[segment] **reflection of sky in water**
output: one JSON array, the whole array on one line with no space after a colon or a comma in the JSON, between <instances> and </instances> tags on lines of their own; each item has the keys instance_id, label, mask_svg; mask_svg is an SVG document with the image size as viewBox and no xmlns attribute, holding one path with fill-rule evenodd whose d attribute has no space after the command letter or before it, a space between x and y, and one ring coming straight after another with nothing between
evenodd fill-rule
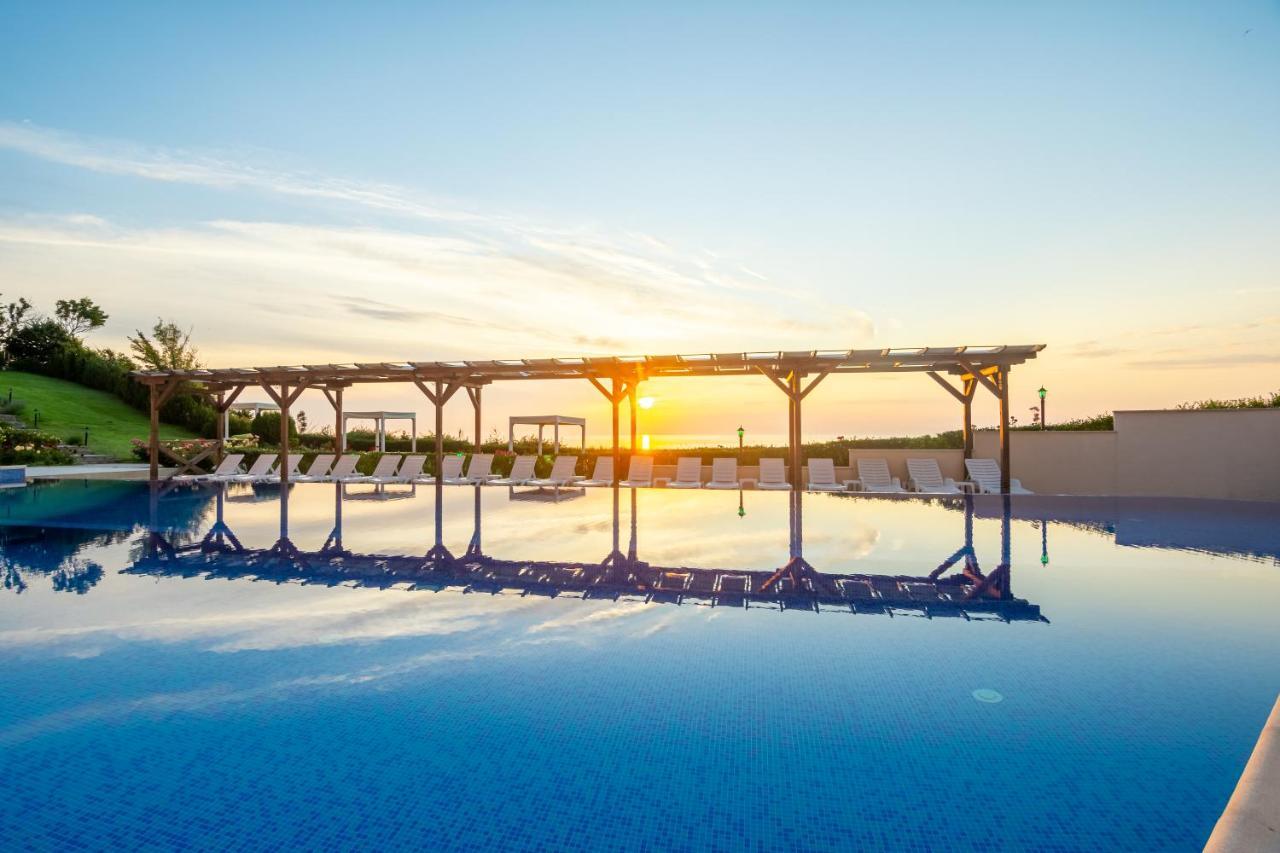
<instances>
[{"instance_id":1,"label":"reflection of sky in water","mask_svg":"<svg viewBox=\"0 0 1280 853\"><path fill-rule=\"evenodd\" d=\"M607 838L622 848L796 847L802 849L893 848L909 842L946 849L1044 841L1063 849L1189 849L1202 843L1230 791L1280 685L1280 568L1275 558L1209 554L1215 535L1263 553L1278 510L1237 505L1082 503L1043 505L1044 514L1071 518L1041 528L1034 504L1016 502L1010 532L1014 594L1041 606L1049 625L574 600L118 574L136 557L140 533L107 544L65 528L65 553L39 555L29 521L51 524L147 521L145 490L112 494L110 511L92 512L95 491L65 487L0 498L5 560L25 581L25 592L0 591L0 673L9 699L0 710L0 769L25 791L0 803L3 847L57 846L58 833L169 847L215 837L252 846L597 848ZM787 497L779 494L738 493L646 492L637 493L637 553L652 564L771 569L788 556ZM819 570L924 575L964 544L965 513L934 503L808 495L803 504L804 557ZM601 489L561 503L513 500L506 489L481 493L483 551L505 559L599 561L613 548L612 493ZM353 552L421 554L435 542L433 489L402 500L343 502L343 545ZM288 536L302 550L319 549L334 526L334 488L299 485L289 499ZM255 503L240 489L225 504L225 521L247 547L269 547L281 533L280 504L269 489ZM461 555L474 533L475 491L445 489L442 540ZM986 502L973 521L973 545L984 570L1000 560L999 503ZM55 592L51 574L68 555L104 570L83 594ZM160 502L166 527L194 517L196 538L213 522L212 507L187 494ZM631 495L622 492L618 534L624 551L631 535ZM942 810L960 795L983 797L982 809ZM974 700L977 689L1001 693L998 705ZM673 802L698 818L673 818ZM1041 566L1042 531L1051 560Z\"/></svg>"}]
</instances>

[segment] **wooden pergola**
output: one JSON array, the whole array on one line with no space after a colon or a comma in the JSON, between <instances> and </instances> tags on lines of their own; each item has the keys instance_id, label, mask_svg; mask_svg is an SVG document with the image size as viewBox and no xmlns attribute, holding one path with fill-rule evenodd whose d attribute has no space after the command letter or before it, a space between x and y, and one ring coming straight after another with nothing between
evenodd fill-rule
<instances>
[{"instance_id":1,"label":"wooden pergola","mask_svg":"<svg viewBox=\"0 0 1280 853\"><path fill-rule=\"evenodd\" d=\"M289 453L289 409L305 390L320 390L335 410L335 450L339 450L343 422L343 391L355 384L412 383L427 397L435 412L435 471L443 464L443 408L459 389L465 389L475 411L475 448L481 444L481 394L484 387L498 381L587 380L609 400L612 408L612 444L615 478L619 476L619 406L627 399L632 416L631 450L635 450L634 422L636 391L641 382L655 378L766 376L788 399L788 455L793 482L797 483L802 461L802 402L827 376L884 373L925 373L962 405L965 458L972 454L972 400L980 386L998 398L1000 415L999 440L1003 490L1007 492L1010 478L1009 437L1009 375L1013 367L1036 357L1044 344L847 350L770 351L649 356L600 356L556 358L363 363L133 372L134 379L150 388L150 478L158 480L161 449L158 434L160 408L180 388L208 395L220 415L228 410L246 387L261 387L281 409L280 453ZM221 457L225 433L218 418L217 451Z\"/></svg>"}]
</instances>

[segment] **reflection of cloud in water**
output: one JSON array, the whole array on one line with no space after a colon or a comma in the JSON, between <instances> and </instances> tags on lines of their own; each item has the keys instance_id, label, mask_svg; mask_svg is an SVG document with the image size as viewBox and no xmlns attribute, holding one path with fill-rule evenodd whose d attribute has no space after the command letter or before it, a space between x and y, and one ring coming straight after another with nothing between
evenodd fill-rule
<instances>
[{"instance_id":1,"label":"reflection of cloud in water","mask_svg":"<svg viewBox=\"0 0 1280 853\"><path fill-rule=\"evenodd\" d=\"M568 612L563 615L535 624L528 629L528 633L537 633L572 629L576 630L613 622L619 619L631 618L652 613L659 606L637 603L619 602L605 605L595 609L582 612ZM579 610L589 606L585 601Z\"/></svg>"},{"instance_id":2,"label":"reflection of cloud in water","mask_svg":"<svg viewBox=\"0 0 1280 853\"><path fill-rule=\"evenodd\" d=\"M282 700L300 691L329 689L347 686L356 686L423 669L435 664L469 660L479 657L478 649L459 652L437 652L414 656L388 666L374 666L348 673L312 675L274 681L258 686L238 689L219 684L187 691L149 694L138 698L89 703L47 714L0 729L0 744L17 743L99 721L119 721L132 716L164 717L173 714L208 713L235 706Z\"/></svg>"},{"instance_id":3,"label":"reflection of cloud in water","mask_svg":"<svg viewBox=\"0 0 1280 853\"><path fill-rule=\"evenodd\" d=\"M133 716L160 718L174 714L215 713L223 709L281 701L300 692L356 688L427 670L433 666L504 656L524 649L556 643L579 643L606 635L618 636L609 629L617 620L658 614L658 618L625 636L641 640L667 630L679 617L710 619L716 614L689 612L640 603L608 602L582 615L570 614L544 621L529 630L538 637L500 641L486 640L461 649L415 654L391 663L369 666L349 672L318 674L278 680L252 687L236 688L221 684L180 692L156 693L136 698L88 703L26 720L0 730L0 744L12 744L102 721L118 722ZM440 601L441 596L430 596L428 600ZM270 646L243 646L266 649ZM588 606L585 601L574 606ZM517 599L511 604L522 606Z\"/></svg>"},{"instance_id":4,"label":"reflection of cloud in water","mask_svg":"<svg viewBox=\"0 0 1280 853\"><path fill-rule=\"evenodd\" d=\"M474 597L451 593L438 594L320 590L324 598L286 606L180 617L169 617L59 628L29 628L0 632L0 648L66 647L62 655L88 654L108 641L174 643L204 641L213 652L282 649L308 646L373 642L400 637L456 634L494 627L514 611L534 606L538 600L514 596Z\"/></svg>"},{"instance_id":5,"label":"reflection of cloud in water","mask_svg":"<svg viewBox=\"0 0 1280 853\"><path fill-rule=\"evenodd\" d=\"M651 542L642 537L639 546L639 556L651 563L661 565L722 565L732 567L748 567L758 562L762 556L776 555L779 561L787 556L788 542L787 530L756 527L734 532L723 532L710 535L690 533L687 538L666 534L662 539ZM856 523L839 532L826 530L805 535L804 541L806 548L828 550L839 554L842 559L861 559L873 553L880 541L880 530L864 524Z\"/></svg>"}]
</instances>

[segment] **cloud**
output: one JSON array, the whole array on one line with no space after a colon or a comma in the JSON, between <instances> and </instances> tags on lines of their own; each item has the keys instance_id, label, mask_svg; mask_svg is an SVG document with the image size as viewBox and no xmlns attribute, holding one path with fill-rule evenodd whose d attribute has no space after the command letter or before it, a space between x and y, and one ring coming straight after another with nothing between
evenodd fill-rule
<instances>
[{"instance_id":1,"label":"cloud","mask_svg":"<svg viewBox=\"0 0 1280 853\"><path fill-rule=\"evenodd\" d=\"M1172 368L1213 368L1236 365L1240 366L1280 364L1280 351L1265 352L1226 353L1211 355L1171 356L1167 358L1136 359L1127 363L1134 367L1165 369Z\"/></svg>"},{"instance_id":2,"label":"cloud","mask_svg":"<svg viewBox=\"0 0 1280 853\"><path fill-rule=\"evenodd\" d=\"M151 148L123 142L86 138L27 123L0 122L0 148L19 152L48 161L104 174L126 176L161 182L189 184L220 189L252 189L290 196L345 202L387 212L450 222L468 222L483 218L471 213L423 203L407 198L395 188L386 185L339 180L301 173L284 172L246 166L229 159L179 150Z\"/></svg>"}]
</instances>

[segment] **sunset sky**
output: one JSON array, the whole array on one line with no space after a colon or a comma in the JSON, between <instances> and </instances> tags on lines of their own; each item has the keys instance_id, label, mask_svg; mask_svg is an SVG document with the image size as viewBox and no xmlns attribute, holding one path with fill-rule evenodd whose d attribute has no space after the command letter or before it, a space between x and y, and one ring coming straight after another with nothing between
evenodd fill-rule
<instances>
[{"instance_id":1,"label":"sunset sky","mask_svg":"<svg viewBox=\"0 0 1280 853\"><path fill-rule=\"evenodd\" d=\"M160 316L191 328L207 366L571 355L1047 343L1047 350L1012 376L1015 415L1025 419L1041 384L1049 388L1050 419L1273 391L1280 386L1280 11L1274 1L1146 4L921 4L910 11L839 4L635 4L274 5L16 4L6 8L0 50L0 292L51 312L54 298L92 296L112 318L89 342L123 349L125 336ZM895 434L956 428L957 405L923 376L832 379L806 401L810 436ZM653 381L642 432L665 435L773 437L785 432L784 398L764 379ZM589 417L596 438L608 427L608 405L586 382L503 385L487 393L485 431L512 414L557 412ZM428 409L417 390L389 387L353 392L348 408ZM459 396L445 419L450 431L471 425L470 406ZM329 418L323 398L309 393L300 403L316 424ZM990 395L983 395L978 422L995 420Z\"/></svg>"}]
</instances>

